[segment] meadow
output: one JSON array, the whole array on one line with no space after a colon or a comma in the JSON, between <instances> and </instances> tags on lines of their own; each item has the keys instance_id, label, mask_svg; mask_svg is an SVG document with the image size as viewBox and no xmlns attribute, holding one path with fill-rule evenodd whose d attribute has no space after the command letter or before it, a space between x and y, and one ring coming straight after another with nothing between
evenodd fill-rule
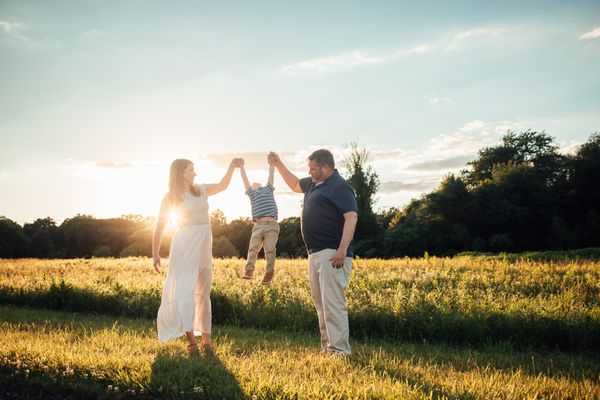
<instances>
[{"instance_id":1,"label":"meadow","mask_svg":"<svg viewBox=\"0 0 600 400\"><path fill-rule=\"evenodd\" d=\"M271 287L240 280L244 260L234 259L215 260L212 300L215 325L215 355L190 360L186 355L183 339L160 345L157 341L154 321L165 273L156 275L148 258L45 260L32 259L0 260L0 364L2 392L35 395L49 392L79 397L240 398L415 398L600 398L600 264L592 259L568 257L546 258L466 255L452 258L423 257L390 260L356 259L347 295L354 353L348 360L335 360L319 354L317 324L306 277L306 259L278 260L276 277Z\"/></svg>"}]
</instances>

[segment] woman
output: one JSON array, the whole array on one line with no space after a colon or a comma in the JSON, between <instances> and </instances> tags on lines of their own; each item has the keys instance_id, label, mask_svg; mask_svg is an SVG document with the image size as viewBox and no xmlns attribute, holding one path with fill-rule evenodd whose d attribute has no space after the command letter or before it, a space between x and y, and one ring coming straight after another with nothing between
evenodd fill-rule
<instances>
[{"instance_id":1,"label":"woman","mask_svg":"<svg viewBox=\"0 0 600 400\"><path fill-rule=\"evenodd\" d=\"M168 274L164 285L161 302L157 318L158 340L163 341L179 337L185 333L188 341L188 350L190 354L198 353L198 343L195 336L202 334L202 346L205 351L211 351L211 311L210 294L212 282L212 240L207 197L225 190L230 183L234 169L242 163L242 159L235 158L231 162L227 171L220 183L199 185L194 183L195 172L193 163L185 159L178 159L172 162L170 169L169 191L163 198L154 232L153 243L153 264L156 271L160 273L161 260L159 252L163 231L172 210L177 210L179 228L173 237L170 250Z\"/></svg>"}]
</instances>

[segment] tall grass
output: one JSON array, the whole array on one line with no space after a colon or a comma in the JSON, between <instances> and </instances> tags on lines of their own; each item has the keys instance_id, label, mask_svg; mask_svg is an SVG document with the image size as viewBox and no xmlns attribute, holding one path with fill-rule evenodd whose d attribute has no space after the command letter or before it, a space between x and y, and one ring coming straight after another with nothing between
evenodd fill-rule
<instances>
[{"instance_id":1,"label":"tall grass","mask_svg":"<svg viewBox=\"0 0 600 400\"><path fill-rule=\"evenodd\" d=\"M508 342L515 346L564 349L597 352L600 348L600 263L593 261L539 261L463 256L465 257L382 260L355 260L347 295L352 337L360 338L378 338L438 341L476 344ZM9 304L153 319L158 308L164 276L155 275L148 258L59 260L0 260L0 304ZM317 324L306 277L306 260L278 260L274 283L268 287L261 286L257 279L251 282L240 280L243 259L215 260L212 298L214 322L252 328L315 332ZM258 271L265 267L259 263Z\"/></svg>"},{"instance_id":2,"label":"tall grass","mask_svg":"<svg viewBox=\"0 0 600 400\"><path fill-rule=\"evenodd\" d=\"M214 331L215 357L187 358L183 339L161 344L157 342L154 322L144 319L133 319L29 309L11 306L0 306L0 397L19 398L26 396L44 399L50 392L56 397L92 398L157 398L176 399L191 398L228 399L448 399L452 398L473 399L595 399L600 397L600 364L597 356L567 354L555 351L516 350L502 345L463 348L439 344L393 342L377 340L353 341L354 354L347 360L332 359L319 353L317 335L275 331L262 331L221 326Z\"/></svg>"}]
</instances>

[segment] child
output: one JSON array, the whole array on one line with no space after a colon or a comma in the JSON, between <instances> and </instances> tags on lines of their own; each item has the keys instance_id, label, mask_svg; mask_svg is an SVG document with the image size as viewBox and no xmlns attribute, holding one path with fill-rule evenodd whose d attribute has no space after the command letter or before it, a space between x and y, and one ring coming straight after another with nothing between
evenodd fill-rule
<instances>
[{"instance_id":1,"label":"child","mask_svg":"<svg viewBox=\"0 0 600 400\"><path fill-rule=\"evenodd\" d=\"M267 265L262 284L267 285L271 283L274 275L274 268L276 252L276 245L280 229L277 221L278 211L273 192L274 164L270 162L268 182L266 186L262 186L256 182L250 185L243 165L241 165L240 170L247 194L250 198L252 211L252 218L254 225L250 241L243 279L252 279L258 254L262 246L264 250Z\"/></svg>"}]
</instances>

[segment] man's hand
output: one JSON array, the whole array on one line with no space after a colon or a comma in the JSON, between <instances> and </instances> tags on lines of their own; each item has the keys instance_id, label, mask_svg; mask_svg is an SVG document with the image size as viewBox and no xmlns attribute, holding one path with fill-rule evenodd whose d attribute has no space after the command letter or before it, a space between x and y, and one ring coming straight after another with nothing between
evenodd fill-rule
<instances>
[{"instance_id":1,"label":"man's hand","mask_svg":"<svg viewBox=\"0 0 600 400\"><path fill-rule=\"evenodd\" d=\"M269 152L267 156L267 159L268 163L276 166L281 162L280 158L278 154L274 152Z\"/></svg>"},{"instance_id":2,"label":"man's hand","mask_svg":"<svg viewBox=\"0 0 600 400\"><path fill-rule=\"evenodd\" d=\"M346 251L341 249L338 249L335 253L330 261L331 261L333 267L338 269L343 267L345 262L346 255Z\"/></svg>"}]
</instances>

